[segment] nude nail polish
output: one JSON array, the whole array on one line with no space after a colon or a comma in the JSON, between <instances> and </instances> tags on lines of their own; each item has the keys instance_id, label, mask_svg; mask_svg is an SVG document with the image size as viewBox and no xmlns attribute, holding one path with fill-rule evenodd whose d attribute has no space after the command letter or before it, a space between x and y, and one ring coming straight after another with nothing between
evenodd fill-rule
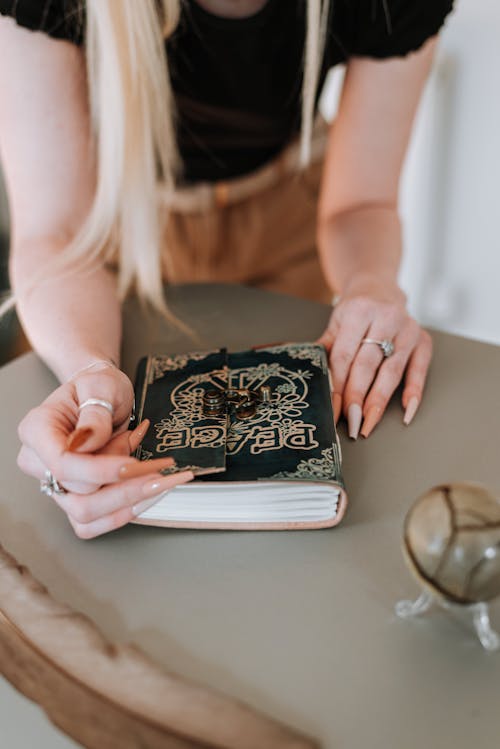
<instances>
[{"instance_id":1,"label":"nude nail polish","mask_svg":"<svg viewBox=\"0 0 500 749\"><path fill-rule=\"evenodd\" d=\"M168 476L159 476L159 477L148 481L142 486L142 495L147 498L158 493L164 492L175 487L177 485L188 482L194 478L193 473L189 471L186 471L181 473Z\"/></svg>"},{"instance_id":2,"label":"nude nail polish","mask_svg":"<svg viewBox=\"0 0 500 749\"><path fill-rule=\"evenodd\" d=\"M147 432L150 425L149 419L145 419L132 431L130 436L132 436L138 439L142 439Z\"/></svg>"},{"instance_id":3,"label":"nude nail polish","mask_svg":"<svg viewBox=\"0 0 500 749\"><path fill-rule=\"evenodd\" d=\"M362 410L360 405L356 403L352 403L348 408L348 431L349 435L352 439L356 440L358 436L362 418Z\"/></svg>"},{"instance_id":4,"label":"nude nail polish","mask_svg":"<svg viewBox=\"0 0 500 749\"><path fill-rule=\"evenodd\" d=\"M159 493L168 489L172 488L171 476L161 477L149 481L144 484L142 488L142 492L145 497L149 497L154 494Z\"/></svg>"},{"instance_id":5,"label":"nude nail polish","mask_svg":"<svg viewBox=\"0 0 500 749\"><path fill-rule=\"evenodd\" d=\"M150 424L149 419L145 419L133 430L129 434L128 438L130 450L132 452L134 452L140 444L144 438L149 428Z\"/></svg>"},{"instance_id":6,"label":"nude nail polish","mask_svg":"<svg viewBox=\"0 0 500 749\"><path fill-rule=\"evenodd\" d=\"M194 474L190 471L185 471L176 475L156 478L145 483L142 488L142 493L147 499L135 504L132 508L134 515L140 514L153 505L163 497L165 493L179 485L190 481L194 478Z\"/></svg>"},{"instance_id":7,"label":"nude nail polish","mask_svg":"<svg viewBox=\"0 0 500 749\"><path fill-rule=\"evenodd\" d=\"M410 398L410 399L407 405L403 419L404 425L409 425L413 419L419 406L420 401L418 397L414 396Z\"/></svg>"},{"instance_id":8,"label":"nude nail polish","mask_svg":"<svg viewBox=\"0 0 500 749\"><path fill-rule=\"evenodd\" d=\"M379 422L381 418L382 414L382 409L377 406L372 406L368 411L365 418L364 417L363 425L361 429L361 435L365 438L369 436L375 427Z\"/></svg>"},{"instance_id":9,"label":"nude nail polish","mask_svg":"<svg viewBox=\"0 0 500 749\"><path fill-rule=\"evenodd\" d=\"M118 474L120 479L129 479L161 471L166 468L171 468L175 463L174 459L169 457L170 458L156 459L132 463L128 463L120 467Z\"/></svg>"},{"instance_id":10,"label":"nude nail polish","mask_svg":"<svg viewBox=\"0 0 500 749\"><path fill-rule=\"evenodd\" d=\"M141 514L154 505L161 499L161 496L156 496L153 498L147 499L140 502L136 504L132 507L132 511L133 515L137 517L137 516Z\"/></svg>"}]
</instances>

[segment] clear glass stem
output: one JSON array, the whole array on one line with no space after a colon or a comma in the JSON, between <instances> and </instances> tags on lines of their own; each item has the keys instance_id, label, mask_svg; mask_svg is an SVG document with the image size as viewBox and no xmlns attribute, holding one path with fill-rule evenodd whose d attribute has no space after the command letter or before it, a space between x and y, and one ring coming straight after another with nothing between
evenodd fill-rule
<instances>
[{"instance_id":1,"label":"clear glass stem","mask_svg":"<svg viewBox=\"0 0 500 749\"><path fill-rule=\"evenodd\" d=\"M489 651L497 651L500 647L500 636L491 628L488 604L482 602L469 607L472 613L474 627L478 637L483 647Z\"/></svg>"},{"instance_id":2,"label":"clear glass stem","mask_svg":"<svg viewBox=\"0 0 500 749\"><path fill-rule=\"evenodd\" d=\"M427 591L423 591L419 597L415 601L403 600L396 603L395 610L396 614L401 618L409 618L414 617L426 612L431 606L434 601L434 598L431 593Z\"/></svg>"},{"instance_id":3,"label":"clear glass stem","mask_svg":"<svg viewBox=\"0 0 500 749\"><path fill-rule=\"evenodd\" d=\"M398 617L406 619L417 616L426 612L431 606L435 602L443 608L450 611L462 612L466 611L472 616L472 620L475 631L481 644L485 650L492 652L500 649L500 635L492 629L490 621L488 604L484 602L468 605L461 605L433 595L430 591L424 590L416 600L402 600L397 603L395 607L395 611Z\"/></svg>"}]
</instances>

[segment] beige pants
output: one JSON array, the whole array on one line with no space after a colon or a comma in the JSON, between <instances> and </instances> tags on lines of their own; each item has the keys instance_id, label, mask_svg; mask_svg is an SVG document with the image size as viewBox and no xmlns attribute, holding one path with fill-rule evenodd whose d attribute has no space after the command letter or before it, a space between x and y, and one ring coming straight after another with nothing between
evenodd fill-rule
<instances>
[{"instance_id":1,"label":"beige pants","mask_svg":"<svg viewBox=\"0 0 500 749\"><path fill-rule=\"evenodd\" d=\"M332 296L321 271L316 244L316 222L317 204L323 159L319 157L302 173L284 166L282 156L272 164L248 177L210 186L197 186L179 191L167 224L165 244L168 249L163 271L165 279L171 283L204 282L228 282L244 284L324 302L330 302Z\"/></svg>"}]
</instances>

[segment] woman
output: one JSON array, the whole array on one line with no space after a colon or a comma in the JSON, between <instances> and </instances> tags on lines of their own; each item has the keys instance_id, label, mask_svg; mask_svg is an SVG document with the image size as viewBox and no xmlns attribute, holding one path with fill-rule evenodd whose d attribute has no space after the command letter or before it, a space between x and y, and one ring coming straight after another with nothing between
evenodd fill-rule
<instances>
[{"instance_id":1,"label":"woman","mask_svg":"<svg viewBox=\"0 0 500 749\"><path fill-rule=\"evenodd\" d=\"M154 495L192 477L188 472L167 478L157 472L165 465L141 465L128 455L141 439L147 425L141 425L128 440L125 432L132 406L132 385L118 367L120 344L120 300L133 284L141 295L169 314L162 297L162 281L217 280L239 281L324 300L340 295L321 340L330 348L336 413L346 415L350 437L369 436L403 377L404 423L410 423L420 402L431 355L431 339L406 312L404 295L396 283L402 243L396 204L399 176L417 104L432 61L436 35L452 6L452 0L234 0L88 0L84 8L74 0L0 0L0 131L0 145L12 215L11 275L19 313L33 345L63 384L21 422L19 467L39 480L67 514L76 534L86 539L121 526L143 510ZM346 61L347 71L339 113L329 131L323 165L320 134L313 125L318 91L330 66Z\"/></svg>"}]
</instances>

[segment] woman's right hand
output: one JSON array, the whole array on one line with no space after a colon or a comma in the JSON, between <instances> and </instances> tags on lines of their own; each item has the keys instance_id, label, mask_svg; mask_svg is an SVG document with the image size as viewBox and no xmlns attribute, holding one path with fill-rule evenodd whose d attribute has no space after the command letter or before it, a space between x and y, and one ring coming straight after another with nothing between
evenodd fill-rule
<instances>
[{"instance_id":1,"label":"woman's right hand","mask_svg":"<svg viewBox=\"0 0 500 749\"><path fill-rule=\"evenodd\" d=\"M115 529L127 523L146 509L156 495L192 479L194 474L187 471L167 476L160 475L159 471L173 465L170 458L141 462L130 456L140 443L147 431L148 423L141 424L132 432L127 431L133 403L133 387L127 376L115 367L107 366L96 371L84 371L56 389L41 405L31 410L19 425L19 434L22 444L18 457L18 466L26 473L41 481L45 479L47 470L56 478L64 493L52 492L52 497L65 512L78 537L88 539ZM103 406L87 406L79 412L79 405L90 398L98 398L109 402L113 407L113 415Z\"/></svg>"}]
</instances>

